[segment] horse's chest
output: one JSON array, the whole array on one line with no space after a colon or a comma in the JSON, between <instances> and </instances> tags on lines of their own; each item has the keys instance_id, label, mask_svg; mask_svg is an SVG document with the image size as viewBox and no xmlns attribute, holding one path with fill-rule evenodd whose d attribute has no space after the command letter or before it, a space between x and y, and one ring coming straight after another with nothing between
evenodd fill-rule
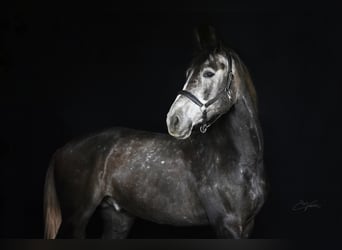
<instances>
[{"instance_id":1,"label":"horse's chest","mask_svg":"<svg viewBox=\"0 0 342 250\"><path fill-rule=\"evenodd\" d=\"M249 208L253 209L256 205L258 198L259 194L259 190L257 178L249 169L241 168L236 168L232 169L220 169L212 170L209 176L206 177L205 186L212 194L212 197L216 197L213 202L223 202L224 206L229 210L239 210L242 208Z\"/></svg>"}]
</instances>

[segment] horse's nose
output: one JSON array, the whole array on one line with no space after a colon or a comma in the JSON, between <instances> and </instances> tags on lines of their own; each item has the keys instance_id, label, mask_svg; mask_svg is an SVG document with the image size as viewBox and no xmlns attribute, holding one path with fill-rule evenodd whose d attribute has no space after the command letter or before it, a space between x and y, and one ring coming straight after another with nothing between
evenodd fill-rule
<instances>
[{"instance_id":1,"label":"horse's nose","mask_svg":"<svg viewBox=\"0 0 342 250\"><path fill-rule=\"evenodd\" d=\"M175 114L174 115L170 117L169 122L169 128L170 132L174 133L175 132L179 129L180 121L179 115Z\"/></svg>"}]
</instances>

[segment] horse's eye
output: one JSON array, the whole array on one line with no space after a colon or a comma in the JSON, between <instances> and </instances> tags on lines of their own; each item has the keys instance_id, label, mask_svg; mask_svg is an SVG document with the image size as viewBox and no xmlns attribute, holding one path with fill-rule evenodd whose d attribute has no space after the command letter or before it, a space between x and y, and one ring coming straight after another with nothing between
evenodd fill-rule
<instances>
[{"instance_id":1,"label":"horse's eye","mask_svg":"<svg viewBox=\"0 0 342 250\"><path fill-rule=\"evenodd\" d=\"M214 76L215 74L215 73L210 71L206 71L203 73L203 77L208 78L210 78Z\"/></svg>"}]
</instances>

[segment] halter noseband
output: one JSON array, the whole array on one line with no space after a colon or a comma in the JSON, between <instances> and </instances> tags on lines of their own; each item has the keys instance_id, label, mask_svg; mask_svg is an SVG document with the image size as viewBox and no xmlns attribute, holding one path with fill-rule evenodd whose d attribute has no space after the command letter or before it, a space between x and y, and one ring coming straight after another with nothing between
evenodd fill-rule
<instances>
[{"instance_id":1,"label":"halter noseband","mask_svg":"<svg viewBox=\"0 0 342 250\"><path fill-rule=\"evenodd\" d=\"M232 72L232 59L230 53L228 53L228 58L229 68L228 75L227 86L221 91L213 98L207 101L206 103L202 103L197 97L188 91L186 90L180 90L178 94L186 97L189 99L195 104L200 107L200 109L202 113L202 120L200 128L200 133L204 133L206 132L208 127L209 127L217 120L219 116L212 122L208 124L207 115L207 108L218 100L222 94L227 94L227 95L230 101L231 97L231 92L230 87L232 82L234 78L234 76Z\"/></svg>"}]
</instances>

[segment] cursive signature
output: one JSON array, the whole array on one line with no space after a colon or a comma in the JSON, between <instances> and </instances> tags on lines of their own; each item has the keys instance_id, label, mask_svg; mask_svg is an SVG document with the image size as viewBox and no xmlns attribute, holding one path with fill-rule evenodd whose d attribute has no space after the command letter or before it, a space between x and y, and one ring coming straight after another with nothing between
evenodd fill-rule
<instances>
[{"instance_id":1,"label":"cursive signature","mask_svg":"<svg viewBox=\"0 0 342 250\"><path fill-rule=\"evenodd\" d=\"M292 207L292 211L301 211L305 212L310 208L320 208L320 205L318 204L318 200L316 200L309 202L301 200Z\"/></svg>"}]
</instances>

